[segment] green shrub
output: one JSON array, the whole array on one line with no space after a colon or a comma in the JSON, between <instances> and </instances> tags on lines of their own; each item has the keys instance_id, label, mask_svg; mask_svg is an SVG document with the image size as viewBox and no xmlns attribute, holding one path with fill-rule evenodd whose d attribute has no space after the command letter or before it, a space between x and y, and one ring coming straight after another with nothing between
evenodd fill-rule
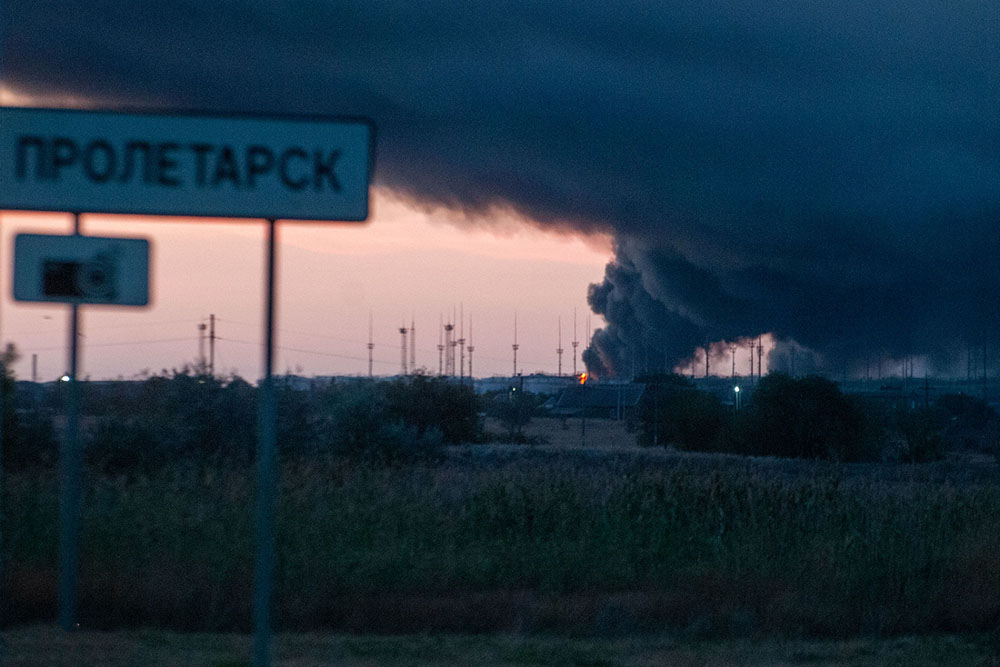
<instances>
[{"instance_id":1,"label":"green shrub","mask_svg":"<svg viewBox=\"0 0 1000 667\"><path fill-rule=\"evenodd\" d=\"M899 460L910 463L919 463L940 460L944 453L944 441L942 435L943 423L947 418L941 411L932 409L922 409L910 411L904 411L897 414L896 428L902 437L903 449L899 454Z\"/></svg>"},{"instance_id":2,"label":"green shrub","mask_svg":"<svg viewBox=\"0 0 1000 667\"><path fill-rule=\"evenodd\" d=\"M378 390L385 395L386 408L391 416L416 429L417 435L421 437L430 430L437 430L443 442L449 444L459 444L477 440L480 436L480 427L478 415L478 406L472 386L468 384L458 384L446 378L418 374L405 378L378 384Z\"/></svg>"},{"instance_id":3,"label":"green shrub","mask_svg":"<svg viewBox=\"0 0 1000 667\"><path fill-rule=\"evenodd\" d=\"M340 455L363 458L385 463L412 460L438 459L442 445L473 441L481 438L475 398L471 387L454 384L443 378L415 377L393 381L334 386L327 390L320 407L320 441L324 450Z\"/></svg>"},{"instance_id":4,"label":"green shrub","mask_svg":"<svg viewBox=\"0 0 1000 667\"><path fill-rule=\"evenodd\" d=\"M497 420L506 432L507 442L526 443L528 439L523 435L523 428L529 424L540 403L538 397L531 393L511 388L511 390L493 392L481 398L487 415Z\"/></svg>"},{"instance_id":5,"label":"green shrub","mask_svg":"<svg viewBox=\"0 0 1000 667\"><path fill-rule=\"evenodd\" d=\"M38 410L11 412L5 414L3 428L3 465L5 469L19 469L33 467L48 467L54 465L58 458L59 444L52 417L46 412Z\"/></svg>"},{"instance_id":6,"label":"green shrub","mask_svg":"<svg viewBox=\"0 0 1000 667\"><path fill-rule=\"evenodd\" d=\"M647 380L647 388L640 405L640 430L637 439L640 445L672 445L682 450L701 451L718 451L725 448L724 436L731 419L730 412L715 395L695 389L693 383L680 376L655 376Z\"/></svg>"},{"instance_id":7,"label":"green shrub","mask_svg":"<svg viewBox=\"0 0 1000 667\"><path fill-rule=\"evenodd\" d=\"M945 447L968 449L988 453L993 451L1000 440L1000 415L982 399L964 394L947 394L938 398L933 406L943 414L941 429Z\"/></svg>"},{"instance_id":8,"label":"green shrub","mask_svg":"<svg viewBox=\"0 0 1000 667\"><path fill-rule=\"evenodd\" d=\"M782 373L770 373L759 381L744 412L739 419L734 437L736 448L746 453L802 458L816 458L843 461L877 460L881 454L866 447L864 416L855 403L849 400L831 380L817 376L809 376L797 379Z\"/></svg>"},{"instance_id":9,"label":"green shrub","mask_svg":"<svg viewBox=\"0 0 1000 667\"><path fill-rule=\"evenodd\" d=\"M86 462L100 471L110 474L117 474L131 470L149 470L170 460L170 455L163 443L158 440L157 430L143 418L113 417L101 417L86 438L84 449Z\"/></svg>"}]
</instances>

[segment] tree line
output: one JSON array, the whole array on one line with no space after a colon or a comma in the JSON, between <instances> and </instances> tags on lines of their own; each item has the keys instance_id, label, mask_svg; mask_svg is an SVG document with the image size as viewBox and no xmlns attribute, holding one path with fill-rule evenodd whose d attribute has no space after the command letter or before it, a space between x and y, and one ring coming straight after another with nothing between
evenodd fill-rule
<instances>
[{"instance_id":1,"label":"tree line","mask_svg":"<svg viewBox=\"0 0 1000 667\"><path fill-rule=\"evenodd\" d=\"M900 405L876 397L844 394L834 381L815 375L798 378L775 372L762 378L740 411L722 402L716 395L696 389L691 381L679 375L646 376L647 387L638 413L639 444L672 446L684 450L831 460L845 462L873 462L878 461L923 462L942 458L946 450L958 448L995 454L1000 440L1000 415L983 400L964 394L946 394L922 406Z\"/></svg>"},{"instance_id":2,"label":"tree line","mask_svg":"<svg viewBox=\"0 0 1000 667\"><path fill-rule=\"evenodd\" d=\"M218 378L186 368L158 374L140 381L82 382L82 437L86 462L107 472L153 468L172 461L193 460L222 464L249 464L256 450L258 389L240 377ZM278 443L283 456L312 456L329 455L361 457L385 463L438 457L444 445L482 440L479 406L471 386L449 382L443 378L418 375L402 379L366 381L358 380L337 381L302 390L277 377L275 386L278 412ZM5 379L3 460L5 467L49 466L56 462L68 383L17 386L9 374Z\"/></svg>"},{"instance_id":3,"label":"tree line","mask_svg":"<svg viewBox=\"0 0 1000 667\"><path fill-rule=\"evenodd\" d=\"M1000 415L982 400L964 394L948 394L914 410L843 393L835 383L818 376L796 378L773 372L762 379L740 411L679 375L645 376L646 390L633 421L639 445L675 447L679 450L818 459L846 462L886 461L921 462L940 459L949 448L996 453L1000 439ZM537 443L523 429L540 413L544 397L524 392L497 392L476 397L471 385L420 374L391 380L345 379L303 389L277 377L278 441L282 457L344 456L386 464L440 459L445 445L483 442L494 437L506 442ZM238 376L219 378L186 367L135 381L81 382L83 454L89 465L110 473L156 468L170 462L189 460L221 465L247 465L255 459L258 389ZM17 383L9 372L4 376L3 463L5 469L56 465L68 383ZM495 419L506 433L490 435L483 426L486 415Z\"/></svg>"}]
</instances>

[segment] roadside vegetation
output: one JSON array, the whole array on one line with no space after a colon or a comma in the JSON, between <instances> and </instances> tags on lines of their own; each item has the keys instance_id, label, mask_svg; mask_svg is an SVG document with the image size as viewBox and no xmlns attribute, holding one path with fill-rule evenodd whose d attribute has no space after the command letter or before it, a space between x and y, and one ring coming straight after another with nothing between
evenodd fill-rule
<instances>
[{"instance_id":1,"label":"roadside vegetation","mask_svg":"<svg viewBox=\"0 0 1000 667\"><path fill-rule=\"evenodd\" d=\"M844 463L871 459L863 448L858 456L843 433L870 437L869 416L819 382L764 378L754 403L738 419L676 380L663 384L653 407L675 400L674 412L641 413L639 439L648 438L651 414L661 424L660 443L712 453L449 446L482 441L481 405L467 387L421 376L397 382L339 383L303 392L286 385L279 390L281 453L274 623L279 630L397 633L554 633L587 638L667 633L684 639L881 637L934 633L991 633L1000 618L1000 482L994 462L979 465ZM249 630L253 551L255 390L240 379L221 381L181 371L135 384L86 387L87 461L83 515L79 618L84 629L149 628L230 633ZM7 626L50 621L55 616L58 494L54 439L28 438L25 424L54 419L45 397L20 397L10 418L24 439L4 453L2 618ZM982 405L948 397L932 407L949 415L940 441L986 433L996 416ZM784 427L769 446L760 421L779 408ZM812 413L816 400L833 401L835 416ZM733 457L734 442L748 452L782 457ZM508 425L526 427L514 410ZM690 405L687 423L675 405Z\"/></svg>"},{"instance_id":2,"label":"roadside vegetation","mask_svg":"<svg viewBox=\"0 0 1000 667\"><path fill-rule=\"evenodd\" d=\"M696 389L692 381L677 375L650 376L638 415L640 444L670 446L681 450L853 462L893 462L916 463L940 460L948 450L959 450L995 454L1000 440L1000 415L980 399L963 394L949 394L920 406L890 404L876 399L842 394L836 383L816 375L797 378L773 372L760 380L749 400L738 412L713 394Z\"/></svg>"},{"instance_id":3,"label":"roadside vegetation","mask_svg":"<svg viewBox=\"0 0 1000 667\"><path fill-rule=\"evenodd\" d=\"M325 633L275 635L273 665L299 667L336 664L348 667L369 667L373 665L416 667L439 667L444 664L483 667L549 666L558 667L660 667L664 665L715 667L738 665L745 667L789 667L805 665L827 667L871 667L875 664L914 667L992 666L988 636L957 637L941 636L815 641L761 641L727 640L692 642L661 637L599 638L578 638L512 635L341 635ZM75 663L108 667L132 667L136 665L232 667L250 666L251 636L230 634L176 633L151 629L110 633L79 632L65 633L54 628L22 627L5 632L7 647L5 665L12 667L63 667L71 655Z\"/></svg>"},{"instance_id":4,"label":"roadside vegetation","mask_svg":"<svg viewBox=\"0 0 1000 667\"><path fill-rule=\"evenodd\" d=\"M109 474L151 472L167 464L247 465L254 460L257 430L257 389L239 377L218 378L183 369L132 382L82 383L85 458L92 467ZM439 458L442 446L482 440L478 403L470 386L453 384L442 378L418 375L391 381L354 380L301 389L277 378L278 436L284 457L341 456L383 464ZM58 383L50 391L16 392L7 403L4 467L12 469L53 466L58 450L57 428L68 386Z\"/></svg>"},{"instance_id":5,"label":"roadside vegetation","mask_svg":"<svg viewBox=\"0 0 1000 667\"><path fill-rule=\"evenodd\" d=\"M335 458L285 464L281 474L275 623L283 630L335 629L353 632L551 632L594 636L668 631L695 638L735 636L876 636L906 633L991 631L1000 615L1000 487L994 478L957 481L912 472L850 471L824 464L798 463L788 466L738 459L525 453L519 456L462 456L435 463L386 466ZM88 628L153 626L187 630L231 631L248 629L253 548L253 469L248 467L177 463L135 476L91 472L86 483L79 620ZM58 480L53 470L32 470L7 475L4 490L4 620L10 624L45 621L55 614Z\"/></svg>"}]
</instances>

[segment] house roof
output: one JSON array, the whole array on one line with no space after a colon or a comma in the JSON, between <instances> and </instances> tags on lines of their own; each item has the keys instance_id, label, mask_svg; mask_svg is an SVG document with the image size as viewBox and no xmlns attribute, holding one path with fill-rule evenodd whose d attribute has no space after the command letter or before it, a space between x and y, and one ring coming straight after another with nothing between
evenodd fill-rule
<instances>
[{"instance_id":1,"label":"house roof","mask_svg":"<svg viewBox=\"0 0 1000 667\"><path fill-rule=\"evenodd\" d=\"M645 389L645 384L637 383L629 384L597 384L573 385L565 388L557 397L552 411L556 414L572 414L580 411L585 408L590 409L607 409L612 410L620 407L634 407L638 404Z\"/></svg>"}]
</instances>

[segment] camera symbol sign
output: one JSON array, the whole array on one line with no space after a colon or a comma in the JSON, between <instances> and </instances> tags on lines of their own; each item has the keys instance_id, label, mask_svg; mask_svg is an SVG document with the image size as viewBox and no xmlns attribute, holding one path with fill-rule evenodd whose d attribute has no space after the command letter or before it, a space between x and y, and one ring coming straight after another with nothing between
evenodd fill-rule
<instances>
[{"instance_id":1,"label":"camera symbol sign","mask_svg":"<svg viewBox=\"0 0 1000 667\"><path fill-rule=\"evenodd\" d=\"M144 306L149 304L149 243L146 239L26 234L20 234L15 237L14 294L15 300L26 301L137 306Z\"/></svg>"}]
</instances>

